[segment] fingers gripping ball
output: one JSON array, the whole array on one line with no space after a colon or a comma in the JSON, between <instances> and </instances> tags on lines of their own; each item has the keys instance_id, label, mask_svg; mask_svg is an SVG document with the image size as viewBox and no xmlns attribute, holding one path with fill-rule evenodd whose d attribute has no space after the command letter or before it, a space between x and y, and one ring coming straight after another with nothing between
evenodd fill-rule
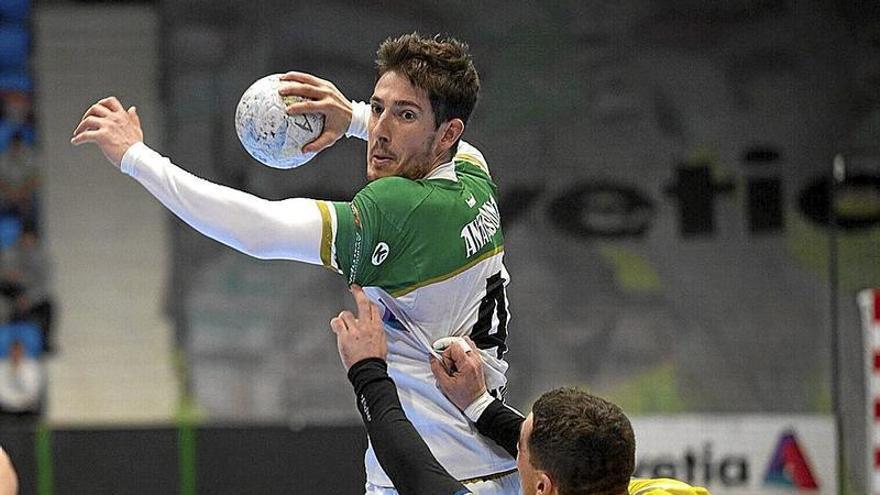
<instances>
[{"instance_id":1,"label":"fingers gripping ball","mask_svg":"<svg viewBox=\"0 0 880 495\"><path fill-rule=\"evenodd\" d=\"M237 106L235 117L236 132L243 146L253 158L270 167L282 169L295 168L309 161L316 153L303 153L302 148L320 135L324 125L324 115L313 113L287 115L286 106L302 99L296 96L282 96L278 93L280 85L280 74L272 74L257 80L244 92Z\"/></svg>"}]
</instances>

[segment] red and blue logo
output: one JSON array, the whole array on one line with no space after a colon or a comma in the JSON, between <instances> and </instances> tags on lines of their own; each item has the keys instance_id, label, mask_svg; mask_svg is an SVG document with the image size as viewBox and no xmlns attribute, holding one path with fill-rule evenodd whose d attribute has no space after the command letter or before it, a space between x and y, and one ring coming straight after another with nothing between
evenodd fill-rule
<instances>
[{"instance_id":1,"label":"red and blue logo","mask_svg":"<svg viewBox=\"0 0 880 495\"><path fill-rule=\"evenodd\" d=\"M799 489L819 489L818 483L810 468L809 463L797 440L794 431L786 431L781 436L769 464L765 478L765 483L783 487L791 487Z\"/></svg>"}]
</instances>

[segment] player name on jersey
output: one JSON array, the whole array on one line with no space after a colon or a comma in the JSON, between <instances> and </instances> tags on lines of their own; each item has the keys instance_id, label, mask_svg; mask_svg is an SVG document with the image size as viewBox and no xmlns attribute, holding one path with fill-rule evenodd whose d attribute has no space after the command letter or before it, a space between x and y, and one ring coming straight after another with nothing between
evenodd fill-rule
<instances>
[{"instance_id":1,"label":"player name on jersey","mask_svg":"<svg viewBox=\"0 0 880 495\"><path fill-rule=\"evenodd\" d=\"M466 256L469 257L478 252L491 240L500 227L500 216L495 198L489 198L489 200L482 204L479 209L476 218L465 226L461 232L461 238L465 241Z\"/></svg>"}]
</instances>

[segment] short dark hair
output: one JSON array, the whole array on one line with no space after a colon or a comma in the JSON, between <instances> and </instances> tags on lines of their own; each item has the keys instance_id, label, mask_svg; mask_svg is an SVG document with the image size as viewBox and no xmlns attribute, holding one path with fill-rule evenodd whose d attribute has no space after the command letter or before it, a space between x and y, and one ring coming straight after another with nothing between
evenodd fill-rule
<instances>
[{"instance_id":1,"label":"short dark hair","mask_svg":"<svg viewBox=\"0 0 880 495\"><path fill-rule=\"evenodd\" d=\"M617 495L625 493L635 465L635 441L631 423L618 406L580 390L571 388L559 388L546 393L537 400L533 408L533 428L527 443L532 464L535 468L545 471L558 484L560 495Z\"/></svg>"},{"instance_id":2,"label":"short dark hair","mask_svg":"<svg viewBox=\"0 0 880 495\"><path fill-rule=\"evenodd\" d=\"M393 38L388 38L380 44L377 53L377 79L382 77L385 73L393 71L407 77L411 84L426 91L435 117L435 126L454 118L459 118L466 124L476 104L480 87L480 81L472 60L467 44L451 37L443 37L439 35L429 38L424 37L417 33L412 33Z\"/></svg>"}]
</instances>

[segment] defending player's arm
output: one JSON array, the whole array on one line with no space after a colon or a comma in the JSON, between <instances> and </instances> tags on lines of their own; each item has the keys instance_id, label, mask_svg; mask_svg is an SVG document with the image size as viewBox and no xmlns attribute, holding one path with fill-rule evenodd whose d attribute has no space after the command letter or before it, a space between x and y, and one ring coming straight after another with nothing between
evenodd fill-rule
<instances>
[{"instance_id":1,"label":"defending player's arm","mask_svg":"<svg viewBox=\"0 0 880 495\"><path fill-rule=\"evenodd\" d=\"M491 439L516 458L520 429L524 418L522 414L490 395L487 390L482 359L475 343L469 338L464 338L465 345L450 345L442 354L445 365L435 358L431 358L431 368L440 388L449 399L474 423L481 434Z\"/></svg>"},{"instance_id":2,"label":"defending player's arm","mask_svg":"<svg viewBox=\"0 0 880 495\"><path fill-rule=\"evenodd\" d=\"M491 439L509 453L512 457L517 457L517 445L521 428L524 418L519 412L511 408L498 399L492 398L485 410L474 417L469 417L475 424L479 433Z\"/></svg>"},{"instance_id":3,"label":"defending player's arm","mask_svg":"<svg viewBox=\"0 0 880 495\"><path fill-rule=\"evenodd\" d=\"M399 493L425 495L462 495L470 492L441 466L405 414L400 404L395 384L388 375L385 357L387 350L386 337L378 308L370 303L363 291L357 286L353 286L352 291L358 307L357 319L352 313L345 311L331 321L331 327L336 335L339 353L357 397L357 406L367 430L377 458Z\"/></svg>"},{"instance_id":4,"label":"defending player's arm","mask_svg":"<svg viewBox=\"0 0 880 495\"><path fill-rule=\"evenodd\" d=\"M471 493L441 466L405 414L400 404L395 384L388 375L385 361L376 357L356 362L347 373L354 388L357 399L357 404L378 460L400 494L437 495L457 495Z\"/></svg>"}]
</instances>

